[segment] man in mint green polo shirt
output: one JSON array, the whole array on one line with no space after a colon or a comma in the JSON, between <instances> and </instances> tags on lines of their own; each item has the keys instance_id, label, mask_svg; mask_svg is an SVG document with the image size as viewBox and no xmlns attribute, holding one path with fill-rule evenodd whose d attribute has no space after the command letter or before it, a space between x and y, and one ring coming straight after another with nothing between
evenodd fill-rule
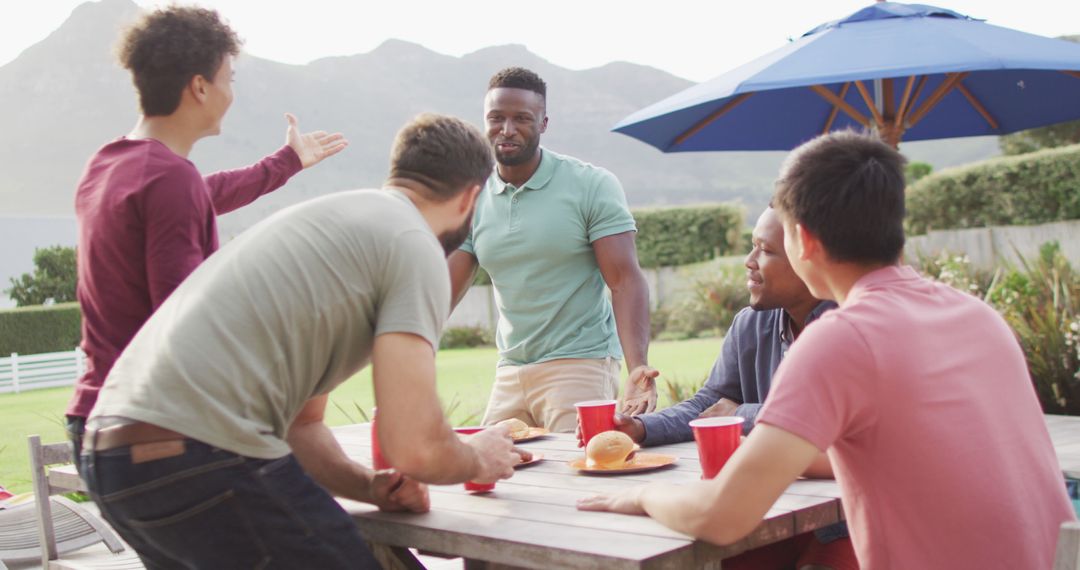
<instances>
[{"instance_id":1,"label":"man in mint green polo shirt","mask_svg":"<svg viewBox=\"0 0 1080 570\"><path fill-rule=\"evenodd\" d=\"M649 317L647 285L638 263L634 239L636 227L618 179L607 170L540 147L540 136L546 129L546 83L532 71L515 67L502 70L491 78L484 105L486 131L498 164L478 199L470 237L449 259L455 306L472 282L478 265L490 274L500 315L496 335L500 358L483 424L514 418L555 431L573 431L576 424L575 402L616 398L623 354L629 372L621 410L632 415L655 409L657 371L648 365Z\"/></svg>"}]
</instances>

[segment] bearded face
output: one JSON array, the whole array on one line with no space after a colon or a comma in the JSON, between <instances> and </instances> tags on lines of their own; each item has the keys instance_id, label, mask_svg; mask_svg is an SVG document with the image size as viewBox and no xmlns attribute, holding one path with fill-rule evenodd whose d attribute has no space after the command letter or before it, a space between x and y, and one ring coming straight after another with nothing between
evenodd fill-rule
<instances>
[{"instance_id":1,"label":"bearded face","mask_svg":"<svg viewBox=\"0 0 1080 570\"><path fill-rule=\"evenodd\" d=\"M471 210L461 226L455 229L445 231L437 236L444 250L445 255L449 256L452 252L456 251L469 235L471 228L473 216L473 212Z\"/></svg>"}]
</instances>

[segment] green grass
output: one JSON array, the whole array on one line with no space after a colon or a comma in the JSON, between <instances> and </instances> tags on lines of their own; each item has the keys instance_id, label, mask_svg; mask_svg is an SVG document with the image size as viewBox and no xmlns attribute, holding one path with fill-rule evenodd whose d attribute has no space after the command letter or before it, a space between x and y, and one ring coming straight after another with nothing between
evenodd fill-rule
<instances>
[{"instance_id":1,"label":"green grass","mask_svg":"<svg viewBox=\"0 0 1080 570\"><path fill-rule=\"evenodd\" d=\"M13 493L30 491L30 477L28 464L27 437L38 433L46 443L64 440L63 413L72 392L72 388L58 388L21 393L0 395L0 484ZM455 424L478 422L486 404L497 358L495 349L491 348L441 350L437 355L438 390L444 404L455 407L449 420ZM655 342L650 346L650 362L667 380L677 382L697 382L707 374L720 349L720 338L707 338L681 341ZM370 369L359 373L332 392L326 415L327 423L332 426L361 422L357 406L370 413L373 401ZM661 388L661 406L669 405Z\"/></svg>"}]
</instances>

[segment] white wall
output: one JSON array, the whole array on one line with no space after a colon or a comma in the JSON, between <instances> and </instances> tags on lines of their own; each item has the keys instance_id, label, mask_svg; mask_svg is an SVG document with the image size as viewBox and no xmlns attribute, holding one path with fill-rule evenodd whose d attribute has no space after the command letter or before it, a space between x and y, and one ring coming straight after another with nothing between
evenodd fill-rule
<instances>
[{"instance_id":1,"label":"white wall","mask_svg":"<svg viewBox=\"0 0 1080 570\"><path fill-rule=\"evenodd\" d=\"M1030 226L1006 226L929 232L923 236L909 237L905 248L908 261L914 263L918 258L919 253L932 256L944 250L954 253L965 253L976 267L990 268L1006 263L1019 266L1018 253L1030 260L1037 256L1041 245L1054 240L1060 244L1062 251L1074 266L1080 266L1080 220L1074 220Z\"/></svg>"},{"instance_id":2,"label":"white wall","mask_svg":"<svg viewBox=\"0 0 1080 570\"><path fill-rule=\"evenodd\" d=\"M457 327L481 327L494 330L497 322L498 316L491 285L473 286L467 291L465 296L449 317L446 328Z\"/></svg>"}]
</instances>

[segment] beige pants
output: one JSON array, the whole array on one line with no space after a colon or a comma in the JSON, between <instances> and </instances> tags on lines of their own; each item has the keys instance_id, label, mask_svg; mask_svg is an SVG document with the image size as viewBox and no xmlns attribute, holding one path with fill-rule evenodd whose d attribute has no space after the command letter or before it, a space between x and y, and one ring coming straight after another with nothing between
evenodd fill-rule
<instances>
[{"instance_id":1,"label":"beige pants","mask_svg":"<svg viewBox=\"0 0 1080 570\"><path fill-rule=\"evenodd\" d=\"M609 357L598 359L561 359L520 366L501 366L496 369L496 376L491 395L482 423L487 426L509 418L517 418L531 426L544 427L553 432L574 432L577 423L574 403L582 401L604 399L613 399L617 397L621 365L619 360Z\"/></svg>"}]
</instances>

